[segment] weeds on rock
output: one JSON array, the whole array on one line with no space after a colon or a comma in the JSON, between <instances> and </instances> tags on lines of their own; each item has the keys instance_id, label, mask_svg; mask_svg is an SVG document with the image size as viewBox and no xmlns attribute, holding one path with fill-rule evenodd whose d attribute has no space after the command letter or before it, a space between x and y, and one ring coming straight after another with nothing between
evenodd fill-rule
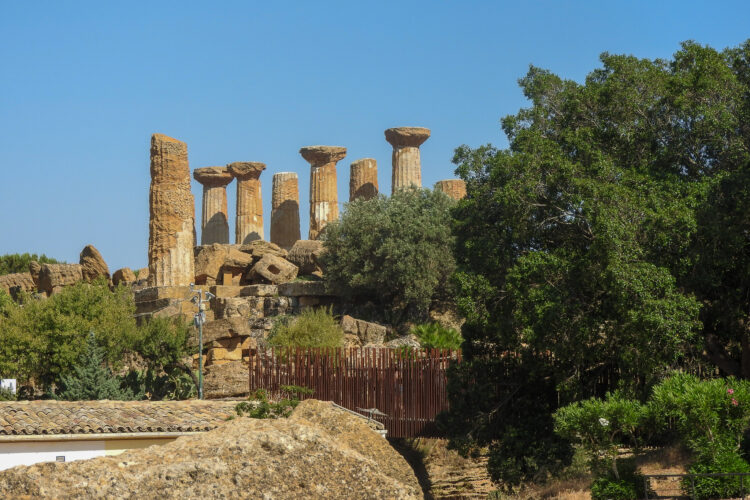
<instances>
[{"instance_id":1,"label":"weeds on rock","mask_svg":"<svg viewBox=\"0 0 750 500\"><path fill-rule=\"evenodd\" d=\"M281 389L284 397L280 400L276 402L270 402L266 389L258 389L251 394L247 401L241 402L236 405L235 410L238 416L247 416L251 418L266 419L287 418L299 404L301 396L312 395L313 391L308 388L300 386L282 386Z\"/></svg>"}]
</instances>

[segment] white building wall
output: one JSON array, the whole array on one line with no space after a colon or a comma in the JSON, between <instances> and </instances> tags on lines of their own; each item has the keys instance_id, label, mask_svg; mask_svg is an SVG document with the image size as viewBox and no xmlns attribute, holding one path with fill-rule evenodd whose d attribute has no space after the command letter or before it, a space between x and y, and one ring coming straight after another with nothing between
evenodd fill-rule
<instances>
[{"instance_id":1,"label":"white building wall","mask_svg":"<svg viewBox=\"0 0 750 500\"><path fill-rule=\"evenodd\" d=\"M63 441L41 442L16 442L0 443L0 470L20 465L30 465L41 462L56 461L58 456L64 456L66 462L97 457L105 455L105 443L102 439L97 441Z\"/></svg>"}]
</instances>

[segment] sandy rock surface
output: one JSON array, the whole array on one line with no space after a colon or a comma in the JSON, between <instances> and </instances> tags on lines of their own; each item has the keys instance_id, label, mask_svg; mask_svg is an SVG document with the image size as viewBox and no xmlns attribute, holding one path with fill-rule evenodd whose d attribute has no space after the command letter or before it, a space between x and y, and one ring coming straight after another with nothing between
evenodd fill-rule
<instances>
[{"instance_id":1,"label":"sandy rock surface","mask_svg":"<svg viewBox=\"0 0 750 500\"><path fill-rule=\"evenodd\" d=\"M412 470L404 459L379 435L368 427L364 420L350 415L324 402L308 400L301 403L289 419L259 420L243 417L230 421L213 431L197 435L183 437L169 444L131 451L118 456L65 463L49 463L17 467L0 472L0 498L133 498L237 498L282 499L318 498L335 499L422 499L421 490Z\"/></svg>"}]
</instances>

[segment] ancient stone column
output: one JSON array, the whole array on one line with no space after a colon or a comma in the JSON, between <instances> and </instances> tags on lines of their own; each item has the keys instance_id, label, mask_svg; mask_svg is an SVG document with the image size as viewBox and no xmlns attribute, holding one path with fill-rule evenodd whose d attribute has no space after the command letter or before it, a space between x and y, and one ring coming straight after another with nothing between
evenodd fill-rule
<instances>
[{"instance_id":1,"label":"ancient stone column","mask_svg":"<svg viewBox=\"0 0 750 500\"><path fill-rule=\"evenodd\" d=\"M190 189L190 173L187 152L187 147L185 143L161 134L153 134L151 141L151 166L149 244L149 286L181 286L188 285L194 280L194 270L193 249L196 237L194 223L195 216L194 199Z\"/></svg>"},{"instance_id":2,"label":"ancient stone column","mask_svg":"<svg viewBox=\"0 0 750 500\"><path fill-rule=\"evenodd\" d=\"M301 237L300 230L298 175L289 171L273 174L272 187L272 207L270 233L271 242L276 244L288 251Z\"/></svg>"},{"instance_id":3,"label":"ancient stone column","mask_svg":"<svg viewBox=\"0 0 750 500\"><path fill-rule=\"evenodd\" d=\"M369 158L363 158L352 163L350 169L350 191L349 202L357 198L368 200L377 196L378 192L377 163L375 159Z\"/></svg>"},{"instance_id":4,"label":"ancient stone column","mask_svg":"<svg viewBox=\"0 0 750 500\"><path fill-rule=\"evenodd\" d=\"M336 163L345 157L347 148L335 146L308 146L300 149L300 153L311 165L310 194L310 216L309 239L313 240L318 238L323 229L328 222L338 219L338 207L336 169Z\"/></svg>"},{"instance_id":5,"label":"ancient stone column","mask_svg":"<svg viewBox=\"0 0 750 500\"><path fill-rule=\"evenodd\" d=\"M435 189L443 192L453 199L458 200L463 198L467 195L465 181L458 179L439 180L435 185Z\"/></svg>"},{"instance_id":6,"label":"ancient stone column","mask_svg":"<svg viewBox=\"0 0 750 500\"><path fill-rule=\"evenodd\" d=\"M229 244L229 233L227 199L226 187L234 178L226 167L205 167L193 170L193 178L203 186L201 237L201 245L207 245L215 243Z\"/></svg>"},{"instance_id":7,"label":"ancient stone column","mask_svg":"<svg viewBox=\"0 0 750 500\"><path fill-rule=\"evenodd\" d=\"M393 146L392 161L392 193L401 188L412 186L421 187L421 163L419 146L430 137L430 130L422 127L399 127L385 130L385 138Z\"/></svg>"},{"instance_id":8,"label":"ancient stone column","mask_svg":"<svg viewBox=\"0 0 750 500\"><path fill-rule=\"evenodd\" d=\"M228 169L237 180L237 200L235 244L244 244L254 240L264 239L263 222L263 213L260 176L266 165L259 162L235 162L228 165Z\"/></svg>"}]
</instances>

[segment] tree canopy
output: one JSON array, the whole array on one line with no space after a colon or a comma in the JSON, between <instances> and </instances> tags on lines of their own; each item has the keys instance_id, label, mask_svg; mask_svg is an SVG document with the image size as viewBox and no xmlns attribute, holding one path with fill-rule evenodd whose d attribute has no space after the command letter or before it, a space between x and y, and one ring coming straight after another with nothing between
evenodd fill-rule
<instances>
[{"instance_id":1,"label":"tree canopy","mask_svg":"<svg viewBox=\"0 0 750 500\"><path fill-rule=\"evenodd\" d=\"M0 256L0 275L25 272L29 272L29 263L32 261L36 261L42 264L47 263L52 264L61 262L57 260L49 257L44 254L39 255L35 254L23 253L25 254L8 254Z\"/></svg>"},{"instance_id":2,"label":"tree canopy","mask_svg":"<svg viewBox=\"0 0 750 500\"><path fill-rule=\"evenodd\" d=\"M588 397L617 386L641 395L667 368L711 361L728 374L750 375L750 244L748 228L750 177L750 41L736 48L719 51L687 41L671 60L651 60L605 53L601 57L602 67L591 72L583 83L575 83L533 66L519 84L532 105L501 121L511 146L503 151L492 146L458 148L454 158L459 175L467 182L468 197L454 209L457 265L458 303L468 320L463 331L467 361L457 379L481 381L475 385L456 383L453 395L458 420L488 441L500 439L514 420L508 417L507 393L487 389L508 371L487 368L512 355L524 360L525 388L534 380L553 385L553 395L562 402ZM551 420L530 430L548 435Z\"/></svg>"}]
</instances>

